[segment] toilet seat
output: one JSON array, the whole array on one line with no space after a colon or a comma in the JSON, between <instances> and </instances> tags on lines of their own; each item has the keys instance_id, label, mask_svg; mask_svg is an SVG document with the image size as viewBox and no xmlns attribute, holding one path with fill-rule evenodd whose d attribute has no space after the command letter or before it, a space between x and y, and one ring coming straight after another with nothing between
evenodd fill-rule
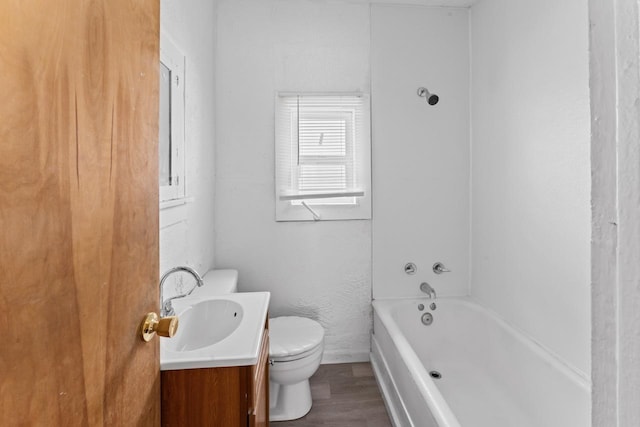
<instances>
[{"instance_id":1,"label":"toilet seat","mask_svg":"<svg viewBox=\"0 0 640 427\"><path fill-rule=\"evenodd\" d=\"M269 370L269 388L270 402L269 417L270 421L281 421L297 419L308 413L312 406L312 399L309 378L316 372L320 365L323 353L324 330L319 323L310 319L294 316L284 316L269 319L269 339L270 343L269 356L271 363Z\"/></svg>"},{"instance_id":2,"label":"toilet seat","mask_svg":"<svg viewBox=\"0 0 640 427\"><path fill-rule=\"evenodd\" d=\"M321 343L319 345L308 351L295 355L284 356L276 357L270 356L270 361L275 364L280 363L287 362L291 362L306 358L315 354L316 353L321 353L323 349Z\"/></svg>"},{"instance_id":3,"label":"toilet seat","mask_svg":"<svg viewBox=\"0 0 640 427\"><path fill-rule=\"evenodd\" d=\"M322 351L321 347L323 342L324 334L324 330L319 323L311 319L294 316L283 316L269 319L269 339L270 343L269 356L273 362L284 362L298 360L309 356L318 351Z\"/></svg>"}]
</instances>

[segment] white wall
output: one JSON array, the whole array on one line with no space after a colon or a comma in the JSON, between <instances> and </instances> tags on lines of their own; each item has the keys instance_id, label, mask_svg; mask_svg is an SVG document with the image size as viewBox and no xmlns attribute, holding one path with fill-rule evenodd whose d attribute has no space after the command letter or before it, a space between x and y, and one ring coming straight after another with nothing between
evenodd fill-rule
<instances>
[{"instance_id":1,"label":"white wall","mask_svg":"<svg viewBox=\"0 0 640 427\"><path fill-rule=\"evenodd\" d=\"M468 9L394 6L372 6L372 108L374 192L373 239L373 285L375 298L425 295L419 291L420 282L428 281L440 295L468 295L469 235L469 54ZM432 106L416 94L419 87L425 87L440 96L439 104ZM438 260L453 272L440 275L434 274L431 267ZM412 261L419 267L415 276L404 274L403 266Z\"/></svg>"},{"instance_id":2,"label":"white wall","mask_svg":"<svg viewBox=\"0 0 640 427\"><path fill-rule=\"evenodd\" d=\"M592 166L592 350L593 414L592 423L594 427L623 427L640 425L640 360L638 356L640 352L640 257L640 220L638 202L640 198L640 89L640 61L639 6L636 0L620 0L606 2L591 0L590 5L591 96L592 140L591 146Z\"/></svg>"},{"instance_id":3,"label":"white wall","mask_svg":"<svg viewBox=\"0 0 640 427\"><path fill-rule=\"evenodd\" d=\"M590 196L588 49L588 10L584 1L483 0L471 8L472 72L472 244L471 295L586 375L590 371Z\"/></svg>"},{"instance_id":4,"label":"white wall","mask_svg":"<svg viewBox=\"0 0 640 427\"><path fill-rule=\"evenodd\" d=\"M186 82L185 120L186 128L185 142L186 158L186 189L188 203L160 211L160 261L161 273L176 265L190 265L202 274L213 267L214 257L214 166L215 156L214 137L215 89L214 82L215 64L214 60L215 32L215 3L207 0L161 0L161 30L170 37L186 56L185 78ZM176 292L171 286L167 286L166 296ZM185 282L185 286L192 286Z\"/></svg>"},{"instance_id":5,"label":"white wall","mask_svg":"<svg viewBox=\"0 0 640 427\"><path fill-rule=\"evenodd\" d=\"M371 323L371 221L330 221L291 223L275 221L274 180L274 101L276 91L369 91L369 5L340 2L266 0L221 0L218 9L216 175L215 217L216 268L238 268L240 291L269 290L272 294L270 315L298 314L318 320L326 329L324 362L368 360Z\"/></svg>"},{"instance_id":6,"label":"white wall","mask_svg":"<svg viewBox=\"0 0 640 427\"><path fill-rule=\"evenodd\" d=\"M319 320L327 330L325 362L366 359L369 349L371 279L373 270L375 297L419 295L418 284L427 279L441 295L464 295L470 291L474 297L582 372L589 372L589 140L587 8L579 2L483 0L472 7L471 34L466 9L374 5L370 21L368 2L335 2L271 0L223 0L219 2L216 84L217 96L215 228L216 267L240 270L240 289L272 291L271 315L300 314ZM374 183L374 267L372 261L371 221L276 223L274 217L273 110L275 91L366 91L372 78ZM440 103L432 108L414 93L422 85L441 95ZM454 272L437 277L429 270L434 261L443 261ZM401 268L407 260L418 263L418 275L406 277ZM472 43L471 79L469 75L469 39ZM469 94L472 120L469 126Z\"/></svg>"}]
</instances>

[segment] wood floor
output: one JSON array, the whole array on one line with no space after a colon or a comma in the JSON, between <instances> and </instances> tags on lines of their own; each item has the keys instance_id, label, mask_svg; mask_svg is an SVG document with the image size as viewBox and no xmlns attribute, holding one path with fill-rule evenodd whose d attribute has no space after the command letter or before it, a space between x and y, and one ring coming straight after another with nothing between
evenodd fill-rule
<instances>
[{"instance_id":1,"label":"wood floor","mask_svg":"<svg viewBox=\"0 0 640 427\"><path fill-rule=\"evenodd\" d=\"M321 365L315 375L310 379L313 401L313 406L310 412L304 417L295 421L273 422L269 423L274 427L392 427L384 404L375 380L370 363L355 363L353 364L339 364Z\"/></svg>"}]
</instances>

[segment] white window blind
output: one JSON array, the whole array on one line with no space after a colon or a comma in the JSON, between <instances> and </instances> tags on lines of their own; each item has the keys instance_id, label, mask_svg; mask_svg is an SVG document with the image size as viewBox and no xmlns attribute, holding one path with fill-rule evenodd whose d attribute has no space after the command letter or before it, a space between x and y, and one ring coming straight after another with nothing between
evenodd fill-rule
<instances>
[{"instance_id":1,"label":"white window blind","mask_svg":"<svg viewBox=\"0 0 640 427\"><path fill-rule=\"evenodd\" d=\"M359 204L359 200L367 195L370 179L369 100L366 94L333 94L329 95L307 94L280 94L276 98L276 202L285 202L292 206L303 206L308 209L308 205L321 206L354 206Z\"/></svg>"}]
</instances>

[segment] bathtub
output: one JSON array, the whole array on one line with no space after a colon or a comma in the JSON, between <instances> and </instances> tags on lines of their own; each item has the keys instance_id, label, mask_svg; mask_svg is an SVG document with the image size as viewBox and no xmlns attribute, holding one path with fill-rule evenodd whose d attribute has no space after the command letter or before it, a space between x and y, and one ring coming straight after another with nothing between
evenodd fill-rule
<instances>
[{"instance_id":1,"label":"bathtub","mask_svg":"<svg viewBox=\"0 0 640 427\"><path fill-rule=\"evenodd\" d=\"M442 298L435 301L437 305L435 310L429 309L430 299L374 299L374 328L371 359L375 374L394 426L402 427L590 427L590 386L588 381L580 374L510 326L494 314L466 298ZM420 321L423 313L432 313L433 323L427 326ZM434 379L431 375L432 371L439 373L442 377ZM419 304L424 304L424 310L419 310Z\"/></svg>"}]
</instances>

